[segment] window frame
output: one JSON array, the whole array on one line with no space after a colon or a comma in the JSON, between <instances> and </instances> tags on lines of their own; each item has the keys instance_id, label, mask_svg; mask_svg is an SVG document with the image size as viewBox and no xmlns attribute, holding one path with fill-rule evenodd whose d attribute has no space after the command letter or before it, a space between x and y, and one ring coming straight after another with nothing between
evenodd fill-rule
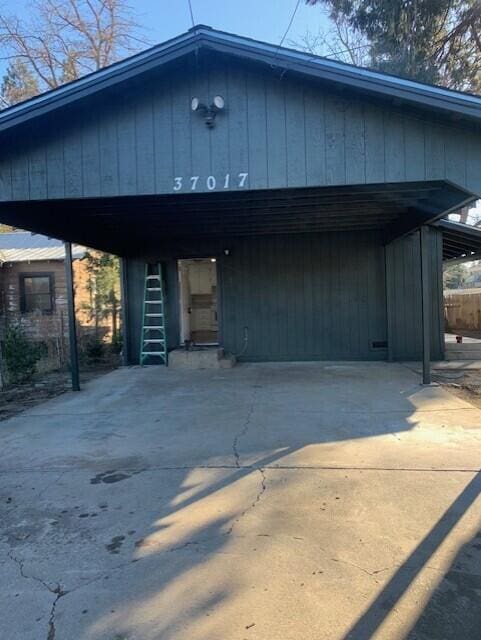
<instances>
[{"instance_id":1,"label":"window frame","mask_svg":"<svg viewBox=\"0 0 481 640\"><path fill-rule=\"evenodd\" d=\"M54 313L55 309L55 276L54 272L22 272L19 274L20 306L20 310L21 314L27 314L40 312L43 315L49 315ZM25 291L25 279L30 278L37 278L44 278L48 277L49 281L50 309L46 310L39 309L27 310L26 306L26 301L27 295Z\"/></svg>"}]
</instances>

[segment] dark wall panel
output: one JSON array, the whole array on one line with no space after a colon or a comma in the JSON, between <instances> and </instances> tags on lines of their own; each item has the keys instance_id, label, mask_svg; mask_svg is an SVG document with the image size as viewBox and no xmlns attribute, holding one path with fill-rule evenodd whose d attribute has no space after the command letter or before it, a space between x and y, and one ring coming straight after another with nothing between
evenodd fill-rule
<instances>
[{"instance_id":1,"label":"dark wall panel","mask_svg":"<svg viewBox=\"0 0 481 640\"><path fill-rule=\"evenodd\" d=\"M224 344L226 350L240 355L241 360L312 360L319 359L366 360L385 359L386 349L374 349L372 343L386 340L384 265L383 249L375 233L352 233L263 237L238 241L228 257L221 260L219 265L222 272L222 309ZM247 348L245 344L246 331L248 335Z\"/></svg>"},{"instance_id":2,"label":"dark wall panel","mask_svg":"<svg viewBox=\"0 0 481 640\"><path fill-rule=\"evenodd\" d=\"M420 360L422 355L421 311L420 297L421 293L420 270L420 246L419 231L407 237L392 243L386 249L389 326L389 339L391 343L392 355L395 360ZM431 228L430 235L431 253L430 257L431 309L431 356L433 360L442 359L444 352L444 332L442 294L442 232Z\"/></svg>"},{"instance_id":3,"label":"dark wall panel","mask_svg":"<svg viewBox=\"0 0 481 640\"><path fill-rule=\"evenodd\" d=\"M144 290L145 264L142 260L132 259L125 259L124 263L126 271L127 289L126 295L127 299L127 311L126 318L128 326L126 340L128 344L128 355L131 364L138 364L139 360ZM166 324L167 344L168 350L179 345L179 297L177 267L177 261L173 259L162 261L164 281L164 297L166 313Z\"/></svg>"},{"instance_id":4,"label":"dark wall panel","mask_svg":"<svg viewBox=\"0 0 481 640\"><path fill-rule=\"evenodd\" d=\"M374 343L385 343L388 339L388 308L390 324L389 336L394 360L420 359L421 353L419 237L415 234L393 243L385 250L376 232L337 233L266 236L230 239L224 243L186 246L176 252L177 258L217 256L220 315L222 343L226 350L248 361L334 360L382 360L387 358L386 346L375 347ZM434 229L431 235L432 350L434 359L442 358L443 344L441 250L442 236ZM128 260L130 345L134 363L138 358L142 309L144 266L139 260ZM169 350L179 345L179 292L175 249L170 248L168 254L158 256L165 266L166 282L167 337Z\"/></svg>"},{"instance_id":5,"label":"dark wall panel","mask_svg":"<svg viewBox=\"0 0 481 640\"><path fill-rule=\"evenodd\" d=\"M158 193L191 193L195 182L195 192L373 183L412 180L448 179L481 194L481 133L473 125L452 121L352 94L347 89L341 94L328 87L242 64L233 60L217 59L187 63L172 73L158 73L137 81L135 88L128 85L90 109L88 103L74 112L58 114L28 132L24 146L2 144L0 152L0 201L85 196L136 195ZM216 93L225 96L226 110L217 116L216 127L208 129L201 114L191 112L190 105L192 95L209 104ZM240 185L238 176L248 172L248 178Z\"/></svg>"}]
</instances>

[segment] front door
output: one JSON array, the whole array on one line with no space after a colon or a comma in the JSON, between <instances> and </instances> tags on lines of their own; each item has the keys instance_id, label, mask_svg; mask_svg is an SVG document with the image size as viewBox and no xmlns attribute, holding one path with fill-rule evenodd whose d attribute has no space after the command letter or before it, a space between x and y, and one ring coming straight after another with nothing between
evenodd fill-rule
<instances>
[{"instance_id":1,"label":"front door","mask_svg":"<svg viewBox=\"0 0 481 640\"><path fill-rule=\"evenodd\" d=\"M196 344L216 344L218 340L217 301L217 281L216 260L212 258L202 259L179 260L179 274L181 289L181 331L184 342L191 341Z\"/></svg>"}]
</instances>

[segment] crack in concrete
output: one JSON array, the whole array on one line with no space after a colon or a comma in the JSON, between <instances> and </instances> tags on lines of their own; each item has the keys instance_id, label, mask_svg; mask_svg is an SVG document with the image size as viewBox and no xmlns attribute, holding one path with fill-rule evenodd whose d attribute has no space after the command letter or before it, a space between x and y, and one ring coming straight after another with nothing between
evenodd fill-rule
<instances>
[{"instance_id":1,"label":"crack in concrete","mask_svg":"<svg viewBox=\"0 0 481 640\"><path fill-rule=\"evenodd\" d=\"M166 552L170 553L185 549L186 548L190 546L197 546L201 544L199 541L188 541L183 544L176 547L169 548Z\"/></svg>"},{"instance_id":2,"label":"crack in concrete","mask_svg":"<svg viewBox=\"0 0 481 640\"><path fill-rule=\"evenodd\" d=\"M55 616L56 608L58 602L61 598L69 593L68 591L63 591L59 584L57 588L53 593L56 593L56 597L52 605L48 624L49 626L48 631L47 640L55 640L56 636Z\"/></svg>"},{"instance_id":3,"label":"crack in concrete","mask_svg":"<svg viewBox=\"0 0 481 640\"><path fill-rule=\"evenodd\" d=\"M55 612L58 601L70 592L62 589L61 585L58 582L55 588L37 576L26 574L24 570L24 561L20 560L9 551L7 554L10 559L18 566L21 577L28 580L33 580L40 584L51 593L55 595L55 598L52 604L49 615L47 640L55 640L56 635L55 618Z\"/></svg>"},{"instance_id":4,"label":"crack in concrete","mask_svg":"<svg viewBox=\"0 0 481 640\"><path fill-rule=\"evenodd\" d=\"M339 558L331 557L330 560L337 563L341 563L350 566L359 570L370 576L375 578L377 574L387 570L391 567L388 567L378 570L372 572L368 570L361 566L349 561Z\"/></svg>"},{"instance_id":5,"label":"crack in concrete","mask_svg":"<svg viewBox=\"0 0 481 640\"><path fill-rule=\"evenodd\" d=\"M61 471L58 477L51 482L46 485L37 495L37 499L41 498L49 489L59 483L63 476L68 473L72 469L66 469L62 471Z\"/></svg>"},{"instance_id":6,"label":"crack in concrete","mask_svg":"<svg viewBox=\"0 0 481 640\"><path fill-rule=\"evenodd\" d=\"M239 440L247 435L250 425L254 411L257 395L257 390L259 387L259 385L261 374L259 373L256 380L248 413L242 429L239 433L235 435L232 446L235 462L235 468L241 468L239 449L238 451Z\"/></svg>"},{"instance_id":7,"label":"crack in concrete","mask_svg":"<svg viewBox=\"0 0 481 640\"><path fill-rule=\"evenodd\" d=\"M260 473L261 477L261 486L253 502L236 518L227 531L225 535L230 535L233 531L235 527L238 523L245 515L256 507L262 498L266 490L266 477L264 469L260 468L255 469Z\"/></svg>"}]
</instances>

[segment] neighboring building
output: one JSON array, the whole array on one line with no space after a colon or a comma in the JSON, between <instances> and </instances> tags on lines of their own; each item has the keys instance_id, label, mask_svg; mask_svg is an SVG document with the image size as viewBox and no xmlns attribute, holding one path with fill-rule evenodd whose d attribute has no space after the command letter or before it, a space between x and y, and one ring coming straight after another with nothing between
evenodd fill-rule
<instances>
[{"instance_id":1,"label":"neighboring building","mask_svg":"<svg viewBox=\"0 0 481 640\"><path fill-rule=\"evenodd\" d=\"M424 341L434 358L443 358L444 340L442 260L477 252L481 242L469 243L457 227L442 227L436 222L481 196L481 98L352 66L199 26L173 40L0 113L0 221L119 254L123 261L125 355L127 363L139 362L146 263L161 263L164 272L166 334L169 350L186 342L217 343L244 361L419 359ZM454 239L447 249L445 238L451 228Z\"/></svg>"},{"instance_id":2,"label":"neighboring building","mask_svg":"<svg viewBox=\"0 0 481 640\"><path fill-rule=\"evenodd\" d=\"M15 324L20 325L30 340L44 345L45 349L44 367L62 365L66 359L66 340L68 336L68 329L64 242L26 231L5 232L0 234L0 338L3 339L6 327ZM80 329L94 324L85 309L89 300L88 275L83 259L87 253L85 247L73 245L73 263L77 312Z\"/></svg>"}]
</instances>

